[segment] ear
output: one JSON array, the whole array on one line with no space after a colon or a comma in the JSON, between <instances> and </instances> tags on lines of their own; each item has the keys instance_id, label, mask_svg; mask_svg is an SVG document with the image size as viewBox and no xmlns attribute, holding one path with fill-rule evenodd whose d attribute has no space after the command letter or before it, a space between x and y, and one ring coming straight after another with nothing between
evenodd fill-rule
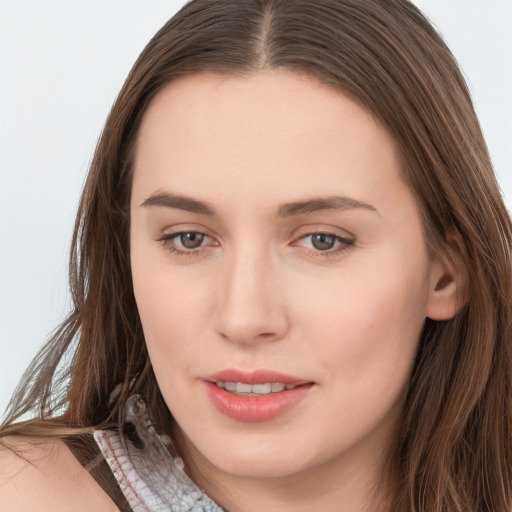
<instances>
[{"instance_id":1,"label":"ear","mask_svg":"<svg viewBox=\"0 0 512 512\"><path fill-rule=\"evenodd\" d=\"M433 258L431 265L429 297L428 298L426 316L431 319L437 321L448 320L454 317L466 303L468 299L467 286L466 266L464 262L465 246L462 238L458 231L448 233L445 247L441 254Z\"/></svg>"}]
</instances>

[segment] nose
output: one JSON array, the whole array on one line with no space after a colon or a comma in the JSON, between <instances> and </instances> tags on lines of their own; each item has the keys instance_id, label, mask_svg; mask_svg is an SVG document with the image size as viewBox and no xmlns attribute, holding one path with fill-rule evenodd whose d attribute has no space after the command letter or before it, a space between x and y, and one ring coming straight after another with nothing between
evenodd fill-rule
<instances>
[{"instance_id":1,"label":"nose","mask_svg":"<svg viewBox=\"0 0 512 512\"><path fill-rule=\"evenodd\" d=\"M225 261L225 267L218 277L220 282L217 297L217 311L214 322L215 331L226 339L237 344L248 345L258 341L273 341L283 338L289 329L289 324L279 277L280 275L278 265L272 262L268 256L247 253L235 255L230 261Z\"/></svg>"}]
</instances>

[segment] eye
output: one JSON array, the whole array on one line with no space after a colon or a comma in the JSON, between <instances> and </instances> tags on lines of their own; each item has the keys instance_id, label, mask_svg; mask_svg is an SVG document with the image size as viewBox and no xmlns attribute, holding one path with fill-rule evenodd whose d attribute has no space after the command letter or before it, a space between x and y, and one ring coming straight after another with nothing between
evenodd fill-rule
<instances>
[{"instance_id":1,"label":"eye","mask_svg":"<svg viewBox=\"0 0 512 512\"><path fill-rule=\"evenodd\" d=\"M184 248L189 249L195 249L201 246L205 238L205 234L197 232L185 232L177 235L175 237Z\"/></svg>"},{"instance_id":2,"label":"eye","mask_svg":"<svg viewBox=\"0 0 512 512\"><path fill-rule=\"evenodd\" d=\"M318 234L310 235L311 239L311 245L316 249L322 251L333 249L337 241L337 239L335 236L321 233Z\"/></svg>"},{"instance_id":3,"label":"eye","mask_svg":"<svg viewBox=\"0 0 512 512\"><path fill-rule=\"evenodd\" d=\"M212 243L213 239L204 233L197 231L183 231L178 233L166 234L158 239L166 249L179 255L192 255L197 253L201 249L207 245Z\"/></svg>"},{"instance_id":4,"label":"eye","mask_svg":"<svg viewBox=\"0 0 512 512\"><path fill-rule=\"evenodd\" d=\"M299 239L297 245L310 249L313 253L336 254L346 249L354 244L354 240L348 239L332 233L322 232L316 232L314 233L310 233L303 236Z\"/></svg>"}]
</instances>

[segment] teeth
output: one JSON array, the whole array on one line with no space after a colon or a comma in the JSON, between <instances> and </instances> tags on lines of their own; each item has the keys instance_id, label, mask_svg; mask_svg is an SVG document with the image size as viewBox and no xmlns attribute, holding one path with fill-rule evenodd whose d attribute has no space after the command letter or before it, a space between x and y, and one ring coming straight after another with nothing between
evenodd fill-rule
<instances>
[{"instance_id":1,"label":"teeth","mask_svg":"<svg viewBox=\"0 0 512 512\"><path fill-rule=\"evenodd\" d=\"M249 384L242 383L238 382L237 384L236 382L236 392L239 393L248 393L252 392L252 386Z\"/></svg>"},{"instance_id":2,"label":"teeth","mask_svg":"<svg viewBox=\"0 0 512 512\"><path fill-rule=\"evenodd\" d=\"M229 382L217 381L215 384L219 387L236 394L243 395L257 396L258 395L266 395L279 392L286 390L294 389L296 385L277 383L250 384L238 382Z\"/></svg>"},{"instance_id":3,"label":"teeth","mask_svg":"<svg viewBox=\"0 0 512 512\"><path fill-rule=\"evenodd\" d=\"M262 394L267 394L272 392L272 384L268 383L264 384L260 384L252 385L252 391L253 393Z\"/></svg>"}]
</instances>

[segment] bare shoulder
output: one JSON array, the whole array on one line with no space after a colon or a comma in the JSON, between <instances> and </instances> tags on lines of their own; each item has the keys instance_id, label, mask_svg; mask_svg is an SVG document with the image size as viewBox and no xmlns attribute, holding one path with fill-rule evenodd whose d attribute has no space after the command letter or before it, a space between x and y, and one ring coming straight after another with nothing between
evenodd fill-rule
<instances>
[{"instance_id":1,"label":"bare shoulder","mask_svg":"<svg viewBox=\"0 0 512 512\"><path fill-rule=\"evenodd\" d=\"M11 438L0 439L0 511L5 512L23 512L27 511L52 512L70 511L79 512L118 512L117 508L103 490L80 464L61 440Z\"/></svg>"}]
</instances>

